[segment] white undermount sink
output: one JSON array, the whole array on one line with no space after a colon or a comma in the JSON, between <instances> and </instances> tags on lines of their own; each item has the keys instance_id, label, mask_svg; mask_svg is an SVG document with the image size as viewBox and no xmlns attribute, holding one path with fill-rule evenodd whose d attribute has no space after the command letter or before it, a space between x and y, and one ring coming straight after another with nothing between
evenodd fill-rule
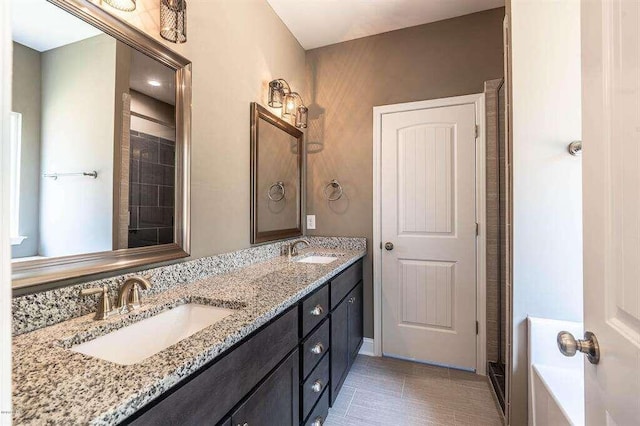
<instances>
[{"instance_id":1,"label":"white undermount sink","mask_svg":"<svg viewBox=\"0 0 640 426\"><path fill-rule=\"evenodd\" d=\"M317 255L310 255L294 261L301 263L324 264L332 263L338 259L337 256Z\"/></svg>"},{"instance_id":2,"label":"white undermount sink","mask_svg":"<svg viewBox=\"0 0 640 426\"><path fill-rule=\"evenodd\" d=\"M125 366L135 364L159 352L232 314L234 310L217 307L191 303L181 305L87 342L72 346L70 350Z\"/></svg>"}]
</instances>

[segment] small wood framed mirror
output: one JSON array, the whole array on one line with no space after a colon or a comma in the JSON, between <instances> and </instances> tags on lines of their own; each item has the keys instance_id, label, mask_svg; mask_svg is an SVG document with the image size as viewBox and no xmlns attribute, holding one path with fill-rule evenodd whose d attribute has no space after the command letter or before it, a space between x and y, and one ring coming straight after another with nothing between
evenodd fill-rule
<instances>
[{"instance_id":1,"label":"small wood framed mirror","mask_svg":"<svg viewBox=\"0 0 640 426\"><path fill-rule=\"evenodd\" d=\"M251 103L251 244L257 244L302 235L301 215L302 211L302 192L303 132L256 103Z\"/></svg>"}]
</instances>

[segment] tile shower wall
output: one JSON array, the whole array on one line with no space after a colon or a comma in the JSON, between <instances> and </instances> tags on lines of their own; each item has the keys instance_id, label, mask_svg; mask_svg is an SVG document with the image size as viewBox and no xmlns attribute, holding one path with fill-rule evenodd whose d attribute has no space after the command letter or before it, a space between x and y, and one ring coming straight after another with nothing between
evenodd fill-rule
<instances>
[{"instance_id":1,"label":"tile shower wall","mask_svg":"<svg viewBox=\"0 0 640 426\"><path fill-rule=\"evenodd\" d=\"M502 79L493 79L485 82L486 121L486 220L487 273L486 290L487 320L486 324L487 336L487 359L490 363L504 360L499 353L501 345L501 338L504 329L501 323L501 313L504 309L501 299L502 294L501 287L501 263L500 228L501 221L500 214L500 164L499 147L500 127L499 122L500 116L499 107L505 108L503 104L498 102L498 91L502 84Z\"/></svg>"},{"instance_id":2,"label":"tile shower wall","mask_svg":"<svg viewBox=\"0 0 640 426\"><path fill-rule=\"evenodd\" d=\"M130 216L128 246L131 248L173 243L174 221L175 142L133 130L130 133L131 156L130 161L130 190L129 194Z\"/></svg>"}]
</instances>

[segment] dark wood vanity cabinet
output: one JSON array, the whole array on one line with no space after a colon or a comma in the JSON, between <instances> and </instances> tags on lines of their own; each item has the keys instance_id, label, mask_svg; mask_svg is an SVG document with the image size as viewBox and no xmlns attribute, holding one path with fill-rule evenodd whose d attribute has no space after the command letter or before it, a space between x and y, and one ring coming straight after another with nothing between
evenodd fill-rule
<instances>
[{"instance_id":1,"label":"dark wood vanity cabinet","mask_svg":"<svg viewBox=\"0 0 640 426\"><path fill-rule=\"evenodd\" d=\"M354 361L359 351L363 341L363 283L361 280L347 297L348 309L348 328L349 332L348 339L348 345L351 363Z\"/></svg>"},{"instance_id":2,"label":"dark wood vanity cabinet","mask_svg":"<svg viewBox=\"0 0 640 426\"><path fill-rule=\"evenodd\" d=\"M361 279L341 302L331 311L331 391L330 398L331 406L334 403L347 375L350 368L355 360L363 340L363 305L362 305L363 285Z\"/></svg>"},{"instance_id":3,"label":"dark wood vanity cabinet","mask_svg":"<svg viewBox=\"0 0 640 426\"><path fill-rule=\"evenodd\" d=\"M231 425L297 425L299 421L299 371L298 352L295 351L249 396L231 416Z\"/></svg>"},{"instance_id":4,"label":"dark wood vanity cabinet","mask_svg":"<svg viewBox=\"0 0 640 426\"><path fill-rule=\"evenodd\" d=\"M358 352L362 342L362 261L360 260L235 346L126 420L123 424L160 426L165 425L274 426L322 425Z\"/></svg>"}]
</instances>

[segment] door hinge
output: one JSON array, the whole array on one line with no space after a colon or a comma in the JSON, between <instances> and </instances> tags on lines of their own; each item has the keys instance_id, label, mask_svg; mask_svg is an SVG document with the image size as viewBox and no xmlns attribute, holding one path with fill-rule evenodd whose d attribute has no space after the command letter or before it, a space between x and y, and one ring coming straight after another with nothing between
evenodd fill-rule
<instances>
[{"instance_id":1,"label":"door hinge","mask_svg":"<svg viewBox=\"0 0 640 426\"><path fill-rule=\"evenodd\" d=\"M478 138L479 136L479 125L476 124L475 127L475 138Z\"/></svg>"},{"instance_id":2,"label":"door hinge","mask_svg":"<svg viewBox=\"0 0 640 426\"><path fill-rule=\"evenodd\" d=\"M478 236L479 234L479 223L476 222L475 225L475 235Z\"/></svg>"},{"instance_id":3,"label":"door hinge","mask_svg":"<svg viewBox=\"0 0 640 426\"><path fill-rule=\"evenodd\" d=\"M476 321L476 335L480 334L479 333L479 323L480 322Z\"/></svg>"}]
</instances>

